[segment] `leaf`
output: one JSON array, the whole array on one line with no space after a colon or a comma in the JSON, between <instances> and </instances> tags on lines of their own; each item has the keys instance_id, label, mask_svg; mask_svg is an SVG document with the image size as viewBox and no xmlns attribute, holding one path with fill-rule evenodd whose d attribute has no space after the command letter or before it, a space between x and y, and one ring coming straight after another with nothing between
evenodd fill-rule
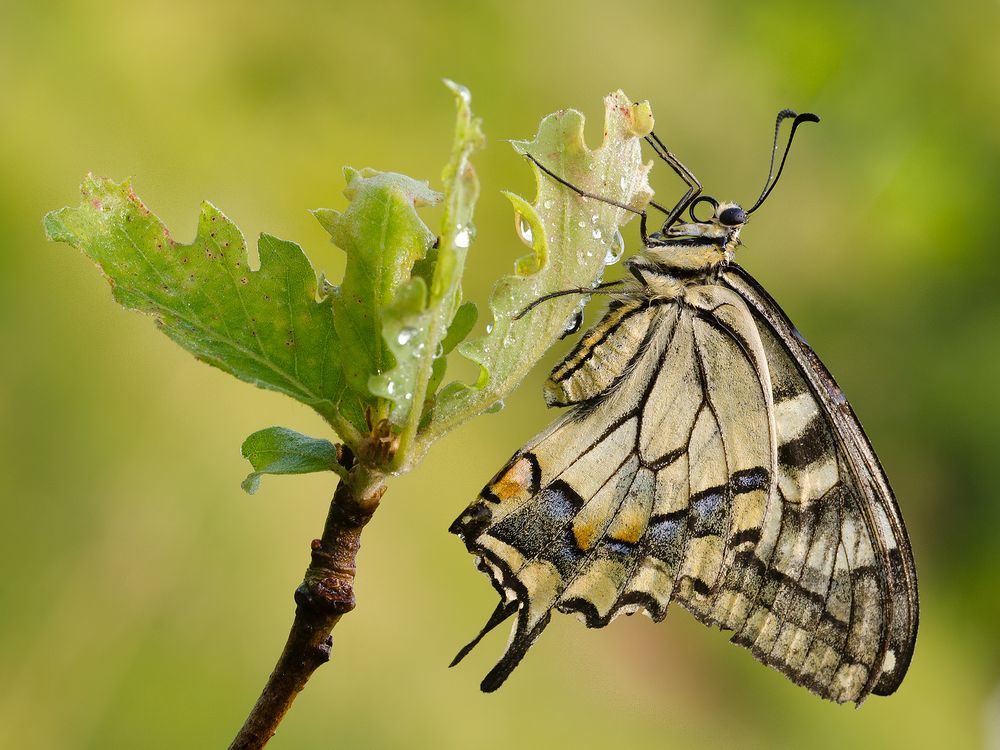
<instances>
[{"instance_id":1,"label":"leaf","mask_svg":"<svg viewBox=\"0 0 1000 750\"><path fill-rule=\"evenodd\" d=\"M479 193L479 182L470 160L471 154L485 142L481 120L472 116L470 92L466 88L450 80L444 82L455 93L458 110L452 154L442 173L445 195L441 247L431 286L431 303L436 304L446 312L435 332L435 358L425 391L428 398L433 399L446 371L447 356L471 331L478 317L478 311L473 303L461 304L461 281L468 252L475 235L473 216Z\"/></svg>"},{"instance_id":2,"label":"leaf","mask_svg":"<svg viewBox=\"0 0 1000 750\"><path fill-rule=\"evenodd\" d=\"M467 302L462 304L456 312L454 317L445 337L442 342L440 355L434 360L432 374L427 390L428 397L433 398L445 375L447 363L447 355L455 349L470 333L478 319L478 310L474 303Z\"/></svg>"},{"instance_id":3,"label":"leaf","mask_svg":"<svg viewBox=\"0 0 1000 750\"><path fill-rule=\"evenodd\" d=\"M520 320L512 321L513 315L544 295L576 287L589 288L600 280L607 261L620 254L620 228L635 215L600 201L581 197L533 167L538 185L536 200L530 204L518 196L506 193L515 210L515 225L522 238L533 250L515 263L515 273L498 281L489 302L494 319L485 336L462 343L457 351L480 365L480 376L475 384L453 383L443 390L427 433L431 439L474 415L495 406L515 387L564 330L582 300L572 294L540 304ZM512 143L519 153L531 155L552 171L583 190L641 210L653 196L647 177L651 165L643 163L640 141L652 128L652 116L648 103L635 104L620 91L605 97L605 135L601 147L591 151L583 140L584 115L575 110L562 110L543 119L533 141Z\"/></svg>"},{"instance_id":4,"label":"leaf","mask_svg":"<svg viewBox=\"0 0 1000 750\"><path fill-rule=\"evenodd\" d=\"M371 388L369 379L394 367L396 362L383 337L383 313L392 305L401 289L409 280L415 262L425 257L435 238L417 214L416 207L437 203L441 197L426 184L400 174L380 172L370 169L357 170L347 167L344 172L347 183L344 194L352 201L344 212L320 208L313 212L335 242L348 256L343 283L332 292L334 322L341 349L341 359L348 386L364 401L388 394ZM415 288L410 288L395 315L405 314L412 306L417 295Z\"/></svg>"},{"instance_id":5,"label":"leaf","mask_svg":"<svg viewBox=\"0 0 1000 750\"><path fill-rule=\"evenodd\" d=\"M65 208L48 214L43 221L49 238L78 247L99 265L112 287L115 299L126 307L151 314L163 332L200 359L259 387L280 391L317 410L346 440L354 434L361 405L346 389L329 297L317 298L317 277L299 246L264 234L259 241L260 269L250 269L245 241L236 226L209 202L202 205L196 238L191 244L176 244L163 224L138 200L129 183L88 176L82 185L83 203L77 208ZM352 414L355 427L342 415Z\"/></svg>"},{"instance_id":6,"label":"leaf","mask_svg":"<svg viewBox=\"0 0 1000 750\"><path fill-rule=\"evenodd\" d=\"M421 369L433 359L433 350L428 347L432 319L435 311L427 306L428 289L424 279L418 276L411 279L400 288L395 299L383 312L381 336L393 356L394 366L383 373L371 376L369 386L371 392L392 402L390 421L396 425L403 425L414 405L414 394Z\"/></svg>"},{"instance_id":7,"label":"leaf","mask_svg":"<svg viewBox=\"0 0 1000 750\"><path fill-rule=\"evenodd\" d=\"M393 469L401 471L404 461L415 462L421 456L411 454L411 445L424 415L425 404L433 405L434 393L444 375L447 353L468 334L475 320L475 306L461 304L461 280L468 251L475 233L472 217L479 190L478 180L470 162L471 154L484 140L479 119L472 116L470 95L466 89L450 81L445 81L455 95L457 106L456 125L451 155L442 173L444 192L443 218L438 242L414 268L414 276L386 309L383 321L383 340L395 359L395 366L371 378L371 391L393 401L390 419L399 429L399 448Z\"/></svg>"},{"instance_id":8,"label":"leaf","mask_svg":"<svg viewBox=\"0 0 1000 750\"><path fill-rule=\"evenodd\" d=\"M346 473L338 461L336 446L327 440L309 437L292 430L281 427L270 427L258 431L247 437L241 448L241 454L250 462L254 469L240 485L249 495L255 493L264 474L299 474L326 471L333 471L344 477Z\"/></svg>"}]
</instances>

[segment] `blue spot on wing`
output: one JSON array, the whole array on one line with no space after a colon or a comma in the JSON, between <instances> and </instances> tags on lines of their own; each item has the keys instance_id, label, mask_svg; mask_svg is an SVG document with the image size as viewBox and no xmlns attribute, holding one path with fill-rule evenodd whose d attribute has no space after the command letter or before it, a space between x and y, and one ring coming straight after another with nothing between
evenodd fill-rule
<instances>
[{"instance_id":1,"label":"blue spot on wing","mask_svg":"<svg viewBox=\"0 0 1000 750\"><path fill-rule=\"evenodd\" d=\"M648 554L661 560L671 567L676 566L682 557L684 544L688 523L688 511L679 512L657 516L651 518L642 542Z\"/></svg>"},{"instance_id":2,"label":"blue spot on wing","mask_svg":"<svg viewBox=\"0 0 1000 750\"><path fill-rule=\"evenodd\" d=\"M725 487L714 487L702 491L693 496L690 504L692 519L691 535L695 537L722 534L724 521L728 511L728 506Z\"/></svg>"},{"instance_id":3,"label":"blue spot on wing","mask_svg":"<svg viewBox=\"0 0 1000 750\"><path fill-rule=\"evenodd\" d=\"M560 570L574 563L582 556L577 549L571 533L571 522L584 503L582 499L566 482L556 481L543 490L524 507L509 516L488 531L490 535L511 546L529 558L544 557L551 560Z\"/></svg>"}]
</instances>

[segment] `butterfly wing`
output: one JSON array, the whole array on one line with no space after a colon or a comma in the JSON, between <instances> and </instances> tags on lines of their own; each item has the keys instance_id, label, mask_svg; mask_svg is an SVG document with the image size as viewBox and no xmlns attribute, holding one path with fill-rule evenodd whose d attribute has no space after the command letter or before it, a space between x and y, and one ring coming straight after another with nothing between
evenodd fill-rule
<instances>
[{"instance_id":1,"label":"butterfly wing","mask_svg":"<svg viewBox=\"0 0 1000 750\"><path fill-rule=\"evenodd\" d=\"M774 490L776 450L771 391L763 346L747 307L735 293L720 286L704 286L694 293L688 306L668 300L634 300L616 305L554 372L547 387L548 401L575 407L512 458L453 525L501 595L501 603L480 636L515 612L518 616L506 652L483 682L484 691L499 688L549 621L552 609L579 614L590 628L603 626L617 615L642 610L659 621L672 597L714 613L732 607L724 582L740 580L740 591L753 595L752 584L739 561L756 547Z\"/></svg>"},{"instance_id":2,"label":"butterfly wing","mask_svg":"<svg viewBox=\"0 0 1000 750\"><path fill-rule=\"evenodd\" d=\"M483 634L516 612L517 619L507 651L482 684L485 691L500 686L547 624L553 609L580 614L589 627L602 627L618 614L641 611L661 620L671 599L677 599L701 620L735 632L732 640L797 683L828 699L844 702L895 691L912 655L917 619L916 579L910 549L891 490L862 429L835 382L775 303L744 270L734 267L719 284L690 288L683 306L671 301L633 301L617 304L554 371L545 391L549 403L575 407L515 456L453 525L502 597Z\"/></svg>"},{"instance_id":3,"label":"butterfly wing","mask_svg":"<svg viewBox=\"0 0 1000 750\"><path fill-rule=\"evenodd\" d=\"M847 400L826 368L766 291L743 269L733 264L724 276L724 283L746 301L764 343L771 377L778 444L777 498L763 528L762 541L751 564L761 570L765 584L746 615L710 619L736 631L733 640L751 649L757 658L784 671L792 679L835 701L862 701L870 691L883 696L894 692L904 677L912 655L918 623L918 599L915 569L911 549L894 496L874 451Z\"/></svg>"}]
</instances>

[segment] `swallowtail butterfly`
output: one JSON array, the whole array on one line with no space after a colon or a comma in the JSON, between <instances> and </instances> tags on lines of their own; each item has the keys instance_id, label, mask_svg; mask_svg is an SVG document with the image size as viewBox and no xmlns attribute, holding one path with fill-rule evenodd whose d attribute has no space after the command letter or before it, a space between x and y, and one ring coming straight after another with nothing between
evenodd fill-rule
<instances>
[{"instance_id":1,"label":"swallowtail butterfly","mask_svg":"<svg viewBox=\"0 0 1000 750\"><path fill-rule=\"evenodd\" d=\"M918 623L917 575L900 513L879 461L841 389L774 300L733 258L745 222L774 189L798 125L819 118L786 110L778 114L770 172L760 197L749 210L701 195L701 185L652 132L645 140L689 187L674 209L650 204L668 215L661 231L646 235L646 212L639 212L644 249L625 263L635 281L606 283L595 291L612 295L607 314L554 370L545 386L545 401L568 411L516 453L452 525L502 598L481 634L456 657L455 664L490 630L516 614L507 651L481 684L485 692L501 686L546 626L553 610L578 614L589 627L603 627L619 614L642 611L658 622L676 600L701 621L732 632L732 641L750 650L757 659L828 700L860 703L871 693L885 696L897 690L910 662ZM784 119L793 119L787 144L775 174L778 134ZM572 185L529 156L547 175L586 198L604 200ZM697 219L695 208L707 203L711 217Z\"/></svg>"}]
</instances>

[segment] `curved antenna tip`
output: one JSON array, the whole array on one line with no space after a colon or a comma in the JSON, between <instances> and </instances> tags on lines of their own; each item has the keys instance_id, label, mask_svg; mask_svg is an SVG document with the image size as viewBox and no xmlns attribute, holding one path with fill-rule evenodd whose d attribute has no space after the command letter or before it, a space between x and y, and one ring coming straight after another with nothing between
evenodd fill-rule
<instances>
[{"instance_id":1,"label":"curved antenna tip","mask_svg":"<svg viewBox=\"0 0 1000 750\"><path fill-rule=\"evenodd\" d=\"M767 179L759 197L751 208L745 211L748 215L757 210L763 203L774 188L782 173L796 130L801 123L808 122L820 123L819 115L809 112L798 114L790 109L782 109L776 118L774 139L772 147L770 166ZM775 158L777 154L779 132L782 122L789 117L794 117L786 145L776 174L774 174Z\"/></svg>"}]
</instances>

